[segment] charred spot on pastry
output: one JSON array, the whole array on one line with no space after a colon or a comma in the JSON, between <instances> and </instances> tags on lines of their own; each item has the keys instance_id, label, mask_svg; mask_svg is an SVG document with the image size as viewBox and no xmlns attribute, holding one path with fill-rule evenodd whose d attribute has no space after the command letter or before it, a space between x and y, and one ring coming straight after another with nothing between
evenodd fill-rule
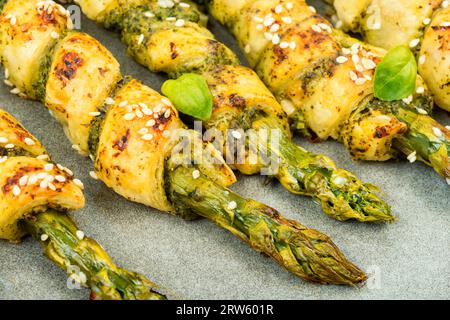
<instances>
[{"instance_id":1,"label":"charred spot on pastry","mask_svg":"<svg viewBox=\"0 0 450 320\"><path fill-rule=\"evenodd\" d=\"M235 93L228 95L228 99L230 103L233 107L240 108L242 109L246 107L246 102L245 98Z\"/></svg>"},{"instance_id":2,"label":"charred spot on pastry","mask_svg":"<svg viewBox=\"0 0 450 320\"><path fill-rule=\"evenodd\" d=\"M176 50L176 44L172 42L170 42L170 43L171 59L173 60L177 58L178 54Z\"/></svg>"},{"instance_id":3,"label":"charred spot on pastry","mask_svg":"<svg viewBox=\"0 0 450 320\"><path fill-rule=\"evenodd\" d=\"M27 167L21 167L13 176L8 178L5 185L2 188L3 193L5 194L12 190L13 187L18 184L21 177L30 172L41 170L42 169L30 166L25 166Z\"/></svg>"},{"instance_id":4,"label":"charred spot on pastry","mask_svg":"<svg viewBox=\"0 0 450 320\"><path fill-rule=\"evenodd\" d=\"M128 144L129 139L130 135L130 129L127 129L126 133L119 139L114 142L113 147L115 149L117 149L122 152L123 151L125 150Z\"/></svg>"},{"instance_id":5,"label":"charred spot on pastry","mask_svg":"<svg viewBox=\"0 0 450 320\"><path fill-rule=\"evenodd\" d=\"M56 66L55 72L58 79L65 84L69 81L75 77L78 68L82 66L84 62L82 58L78 54L74 52L68 52L63 55L62 61Z\"/></svg>"}]
</instances>

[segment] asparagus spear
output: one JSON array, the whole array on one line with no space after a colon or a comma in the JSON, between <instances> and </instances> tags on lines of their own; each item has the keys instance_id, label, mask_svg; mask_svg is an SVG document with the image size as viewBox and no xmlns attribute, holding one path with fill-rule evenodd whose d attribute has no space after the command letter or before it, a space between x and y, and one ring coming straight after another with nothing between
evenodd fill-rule
<instances>
[{"instance_id":1,"label":"asparagus spear","mask_svg":"<svg viewBox=\"0 0 450 320\"><path fill-rule=\"evenodd\" d=\"M26 229L42 246L46 256L57 265L65 270L70 271L71 266L76 266L81 272L69 276L91 290L91 299L109 299L120 300L125 299L156 300L167 299L164 295L160 294L155 291L156 286L140 274L117 267L101 246L94 239L87 237L80 237L77 226L67 214L59 213L53 210L49 210L45 212L28 216L23 222Z\"/></svg>"},{"instance_id":2,"label":"asparagus spear","mask_svg":"<svg viewBox=\"0 0 450 320\"><path fill-rule=\"evenodd\" d=\"M221 187L202 175L195 179L192 173L195 168L178 167L167 171L168 188L170 197L179 212L190 210L214 222L232 233L258 251L265 253L291 272L305 280L325 284L330 283L334 284L353 285L363 282L366 278L365 273L348 261L331 240L323 234L315 230L306 228L296 221L285 219L274 209L251 199L246 199L226 188Z\"/></svg>"},{"instance_id":3,"label":"asparagus spear","mask_svg":"<svg viewBox=\"0 0 450 320\"><path fill-rule=\"evenodd\" d=\"M386 222L394 220L389 206L377 196L377 188L362 182L353 174L343 169L338 169L332 160L328 157L311 153L294 144L287 133L282 136L282 148L275 150L266 150L270 143L270 139L253 146L247 145L247 149L255 149L256 154L278 153L280 162L280 169L272 175L280 181L285 188L294 193L312 197L318 201L327 215L341 221L353 219L363 222ZM150 59L148 51L143 44L136 44L137 35L148 35L159 28L169 27L160 22L168 18L177 18L203 24L202 14L192 5L191 7L181 6L164 7L156 5L153 0L139 5L132 4L128 6L113 9L103 22L105 27L121 32L123 41L128 45L129 51L140 63L147 64ZM221 121L220 130L225 131L232 128L232 123L236 123L236 128L253 129L279 129L282 133L287 131L279 123L284 122L287 127L287 119L285 113L277 115L257 112L247 112L240 110L234 112L232 121ZM213 68L218 64L233 65L238 63L237 57L227 48L221 44L216 51L217 57L213 57L210 65L199 66L195 61L191 64L183 65L182 70L167 71L169 76L178 77L184 72L204 73ZM252 169L248 170L248 166L237 166L238 170L245 173L256 171ZM261 167L265 165L263 159L259 158L255 167ZM259 86L259 79L255 76L252 80L258 82L255 86ZM263 126L257 122L264 122ZM88 4L89 0L82 3ZM204 33L209 33L205 28ZM217 96L217 101L222 98ZM221 76L214 74L216 78ZM147 15L150 11L152 16ZM263 90L268 91L264 86ZM271 96L270 92L266 93Z\"/></svg>"}]
</instances>

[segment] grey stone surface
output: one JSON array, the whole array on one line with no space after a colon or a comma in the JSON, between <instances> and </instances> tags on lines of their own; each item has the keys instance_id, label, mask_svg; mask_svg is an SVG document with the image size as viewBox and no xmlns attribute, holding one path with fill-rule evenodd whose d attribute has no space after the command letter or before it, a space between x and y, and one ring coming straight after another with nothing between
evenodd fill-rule
<instances>
[{"instance_id":1,"label":"grey stone surface","mask_svg":"<svg viewBox=\"0 0 450 320\"><path fill-rule=\"evenodd\" d=\"M76 154L57 123L39 103L22 100L10 94L6 85L0 85L0 105L15 116L44 143L57 161L70 167L86 186L87 207L73 214L80 228L103 245L119 265L143 273L166 290L172 298L203 299L413 299L450 299L450 215L449 186L427 166L418 163L410 164L406 161L379 163L353 162L340 143L330 141L319 144L311 144L297 137L296 142L311 150L332 156L340 166L353 171L364 180L374 183L382 188L398 219L393 225L367 225L356 223L341 223L326 217L311 199L291 195L277 183L265 186L263 177L244 177L231 188L245 196L257 199L276 208L285 215L329 234L351 260L364 269L378 275L378 281L360 288L352 288L309 284L295 277L270 260L257 253L229 233L206 221L189 222L125 200L88 175L92 167L91 162ZM44 257L38 244L28 237L19 245L0 242L0 299L87 299L88 290L71 290L66 287L67 275ZM116 35L105 31L91 22L83 19L82 30L92 34L111 50L121 63L123 72L141 80L158 90L165 76L152 74L129 58ZM235 42L219 25L213 23L213 30L219 38L237 50ZM449 115L439 111L437 117L446 124L450 123Z\"/></svg>"}]
</instances>

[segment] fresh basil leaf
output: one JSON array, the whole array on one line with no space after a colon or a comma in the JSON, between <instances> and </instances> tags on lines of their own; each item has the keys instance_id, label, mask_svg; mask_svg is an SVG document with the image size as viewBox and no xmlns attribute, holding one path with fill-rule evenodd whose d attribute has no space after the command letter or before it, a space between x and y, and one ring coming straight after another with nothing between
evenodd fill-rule
<instances>
[{"instance_id":1,"label":"fresh basil leaf","mask_svg":"<svg viewBox=\"0 0 450 320\"><path fill-rule=\"evenodd\" d=\"M409 48L405 46L397 46L397 47L390 49L381 62L379 63L375 72L374 83L374 94L376 98L385 101L391 101L403 99L411 95L415 91L417 72L417 66L415 58L413 54Z\"/></svg>"},{"instance_id":2,"label":"fresh basil leaf","mask_svg":"<svg viewBox=\"0 0 450 320\"><path fill-rule=\"evenodd\" d=\"M204 121L210 119L212 112L213 98L208 86L205 78L197 74L187 73L174 80L167 80L163 85L161 89L163 94L169 98L180 112Z\"/></svg>"}]
</instances>

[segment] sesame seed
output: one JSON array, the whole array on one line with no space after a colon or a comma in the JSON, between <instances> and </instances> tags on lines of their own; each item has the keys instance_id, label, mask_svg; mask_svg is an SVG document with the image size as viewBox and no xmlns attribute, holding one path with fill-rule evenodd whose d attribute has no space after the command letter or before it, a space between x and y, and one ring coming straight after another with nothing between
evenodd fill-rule
<instances>
[{"instance_id":1,"label":"sesame seed","mask_svg":"<svg viewBox=\"0 0 450 320\"><path fill-rule=\"evenodd\" d=\"M342 20L338 20L335 24L335 27L339 29L342 28L343 24L343 21Z\"/></svg>"},{"instance_id":2,"label":"sesame seed","mask_svg":"<svg viewBox=\"0 0 450 320\"><path fill-rule=\"evenodd\" d=\"M233 210L237 207L237 203L234 201L232 201L228 203L228 208L229 210Z\"/></svg>"},{"instance_id":3,"label":"sesame seed","mask_svg":"<svg viewBox=\"0 0 450 320\"><path fill-rule=\"evenodd\" d=\"M450 22L446 21L448 22L443 22L439 25L442 27L446 27L444 28L450 27Z\"/></svg>"},{"instance_id":4,"label":"sesame seed","mask_svg":"<svg viewBox=\"0 0 450 320\"><path fill-rule=\"evenodd\" d=\"M314 24L311 26L311 27L313 31L320 33L322 30L318 25Z\"/></svg>"},{"instance_id":5,"label":"sesame seed","mask_svg":"<svg viewBox=\"0 0 450 320\"><path fill-rule=\"evenodd\" d=\"M140 45L142 44L145 38L146 37L142 34L141 33L138 37L138 39L137 44Z\"/></svg>"},{"instance_id":6,"label":"sesame seed","mask_svg":"<svg viewBox=\"0 0 450 320\"><path fill-rule=\"evenodd\" d=\"M271 41L273 37L273 34L268 32L265 32L264 35L265 39L269 41Z\"/></svg>"},{"instance_id":7,"label":"sesame seed","mask_svg":"<svg viewBox=\"0 0 450 320\"><path fill-rule=\"evenodd\" d=\"M366 78L358 78L355 80L355 84L359 85L363 85L364 84L368 81L367 80Z\"/></svg>"},{"instance_id":8,"label":"sesame seed","mask_svg":"<svg viewBox=\"0 0 450 320\"><path fill-rule=\"evenodd\" d=\"M76 232L76 236L79 240L83 240L85 236L84 232L80 230L77 230Z\"/></svg>"},{"instance_id":9,"label":"sesame seed","mask_svg":"<svg viewBox=\"0 0 450 320\"><path fill-rule=\"evenodd\" d=\"M406 98L402 99L403 102L407 104L410 104L412 102L413 98L413 96L411 95Z\"/></svg>"},{"instance_id":10,"label":"sesame seed","mask_svg":"<svg viewBox=\"0 0 450 320\"><path fill-rule=\"evenodd\" d=\"M133 120L135 118L135 114L133 113L129 113L125 114L123 118L128 121Z\"/></svg>"},{"instance_id":11,"label":"sesame seed","mask_svg":"<svg viewBox=\"0 0 450 320\"><path fill-rule=\"evenodd\" d=\"M12 88L14 89L10 90L10 93L13 94L18 95L20 93L20 89L18 88Z\"/></svg>"},{"instance_id":12,"label":"sesame seed","mask_svg":"<svg viewBox=\"0 0 450 320\"><path fill-rule=\"evenodd\" d=\"M450 184L450 178L446 178L446 181L449 186Z\"/></svg>"},{"instance_id":13,"label":"sesame seed","mask_svg":"<svg viewBox=\"0 0 450 320\"><path fill-rule=\"evenodd\" d=\"M170 22L176 21L176 17L167 17L166 20L168 21L172 21Z\"/></svg>"},{"instance_id":14,"label":"sesame seed","mask_svg":"<svg viewBox=\"0 0 450 320\"><path fill-rule=\"evenodd\" d=\"M4 82L7 86L11 87L15 86L14 85L10 80L6 79L5 78Z\"/></svg>"},{"instance_id":15,"label":"sesame seed","mask_svg":"<svg viewBox=\"0 0 450 320\"><path fill-rule=\"evenodd\" d=\"M98 180L98 176L97 175L94 171L90 171L89 173L90 177L96 180Z\"/></svg>"},{"instance_id":16,"label":"sesame seed","mask_svg":"<svg viewBox=\"0 0 450 320\"><path fill-rule=\"evenodd\" d=\"M256 29L258 31L262 31L264 28L263 24L257 24Z\"/></svg>"},{"instance_id":17,"label":"sesame seed","mask_svg":"<svg viewBox=\"0 0 450 320\"><path fill-rule=\"evenodd\" d=\"M45 241L49 238L47 234L42 234L40 238L42 240L40 241Z\"/></svg>"},{"instance_id":18,"label":"sesame seed","mask_svg":"<svg viewBox=\"0 0 450 320\"><path fill-rule=\"evenodd\" d=\"M254 21L262 23L262 22L265 20L260 17L254 17L254 19L253 17Z\"/></svg>"},{"instance_id":19,"label":"sesame seed","mask_svg":"<svg viewBox=\"0 0 450 320\"><path fill-rule=\"evenodd\" d=\"M46 180L42 180L39 185L40 187L40 188L44 189L48 187L48 183L50 183Z\"/></svg>"},{"instance_id":20,"label":"sesame seed","mask_svg":"<svg viewBox=\"0 0 450 320\"><path fill-rule=\"evenodd\" d=\"M164 125L162 124L161 123L158 127L159 130L162 131L164 130Z\"/></svg>"},{"instance_id":21,"label":"sesame seed","mask_svg":"<svg viewBox=\"0 0 450 320\"><path fill-rule=\"evenodd\" d=\"M289 43L291 44L289 45L292 50L294 50L295 49L297 45L296 42L293 41Z\"/></svg>"},{"instance_id":22,"label":"sesame seed","mask_svg":"<svg viewBox=\"0 0 450 320\"><path fill-rule=\"evenodd\" d=\"M352 81L356 81L358 78L357 74L353 71L351 71L350 70L349 75Z\"/></svg>"},{"instance_id":23,"label":"sesame seed","mask_svg":"<svg viewBox=\"0 0 450 320\"><path fill-rule=\"evenodd\" d=\"M185 8L189 8L190 6L190 4L183 2L181 2L180 1L179 6Z\"/></svg>"},{"instance_id":24,"label":"sesame seed","mask_svg":"<svg viewBox=\"0 0 450 320\"><path fill-rule=\"evenodd\" d=\"M56 191L56 187L53 183L49 182L48 184L48 188L53 191Z\"/></svg>"},{"instance_id":25,"label":"sesame seed","mask_svg":"<svg viewBox=\"0 0 450 320\"><path fill-rule=\"evenodd\" d=\"M179 19L175 22L175 26L179 27L183 27L185 24L185 20L181 19Z\"/></svg>"},{"instance_id":26,"label":"sesame seed","mask_svg":"<svg viewBox=\"0 0 450 320\"><path fill-rule=\"evenodd\" d=\"M101 116L101 113L97 111L95 112L89 112L89 115L95 117L99 116L100 114Z\"/></svg>"},{"instance_id":27,"label":"sesame seed","mask_svg":"<svg viewBox=\"0 0 450 320\"><path fill-rule=\"evenodd\" d=\"M40 180L45 179L48 174L45 172L41 172L37 174L37 178Z\"/></svg>"},{"instance_id":28,"label":"sesame seed","mask_svg":"<svg viewBox=\"0 0 450 320\"><path fill-rule=\"evenodd\" d=\"M407 158L410 163L414 163L416 160L416 156L417 152L415 151L413 152L407 156Z\"/></svg>"},{"instance_id":29,"label":"sesame seed","mask_svg":"<svg viewBox=\"0 0 450 320\"><path fill-rule=\"evenodd\" d=\"M150 18L150 17L154 17L154 14L151 12L148 11L144 13L144 16Z\"/></svg>"},{"instance_id":30,"label":"sesame seed","mask_svg":"<svg viewBox=\"0 0 450 320\"><path fill-rule=\"evenodd\" d=\"M336 58L336 60L337 62L342 64L343 63L347 62L348 60L348 58L344 56L340 56Z\"/></svg>"},{"instance_id":31,"label":"sesame seed","mask_svg":"<svg viewBox=\"0 0 450 320\"><path fill-rule=\"evenodd\" d=\"M128 105L128 100L123 100L125 101L121 101L118 106L120 107L124 107Z\"/></svg>"},{"instance_id":32,"label":"sesame seed","mask_svg":"<svg viewBox=\"0 0 450 320\"><path fill-rule=\"evenodd\" d=\"M147 120L146 126L149 127L153 127L156 123L157 122L153 119L152 119L148 121Z\"/></svg>"},{"instance_id":33,"label":"sesame seed","mask_svg":"<svg viewBox=\"0 0 450 320\"><path fill-rule=\"evenodd\" d=\"M280 38L278 34L275 34L272 38L272 43L276 45L277 44L279 44L280 40Z\"/></svg>"},{"instance_id":34,"label":"sesame seed","mask_svg":"<svg viewBox=\"0 0 450 320\"><path fill-rule=\"evenodd\" d=\"M53 164L49 163L50 164L45 164L44 166L44 170L48 172L52 170L53 170L54 166Z\"/></svg>"},{"instance_id":35,"label":"sesame seed","mask_svg":"<svg viewBox=\"0 0 450 320\"><path fill-rule=\"evenodd\" d=\"M7 161L8 157L6 156L2 156L4 157L0 157L0 163L3 163Z\"/></svg>"},{"instance_id":36,"label":"sesame seed","mask_svg":"<svg viewBox=\"0 0 450 320\"><path fill-rule=\"evenodd\" d=\"M49 174L49 175L46 176L45 179L46 180L49 182L53 182L54 180L54 176Z\"/></svg>"},{"instance_id":37,"label":"sesame seed","mask_svg":"<svg viewBox=\"0 0 450 320\"><path fill-rule=\"evenodd\" d=\"M289 43L288 42L284 42L284 41L280 43L280 48L284 49L289 47Z\"/></svg>"},{"instance_id":38,"label":"sesame seed","mask_svg":"<svg viewBox=\"0 0 450 320\"><path fill-rule=\"evenodd\" d=\"M56 31L52 31L51 34L50 34L53 39L58 39L60 35Z\"/></svg>"},{"instance_id":39,"label":"sesame seed","mask_svg":"<svg viewBox=\"0 0 450 320\"><path fill-rule=\"evenodd\" d=\"M73 179L74 184L81 188L82 190L84 187L84 185L81 180L77 179Z\"/></svg>"},{"instance_id":40,"label":"sesame seed","mask_svg":"<svg viewBox=\"0 0 450 320\"><path fill-rule=\"evenodd\" d=\"M108 97L105 99L105 102L107 105L111 105L115 103L114 99L110 97Z\"/></svg>"},{"instance_id":41,"label":"sesame seed","mask_svg":"<svg viewBox=\"0 0 450 320\"><path fill-rule=\"evenodd\" d=\"M280 14L283 10L283 6L280 4L276 6L274 11L276 12L274 13Z\"/></svg>"},{"instance_id":42,"label":"sesame seed","mask_svg":"<svg viewBox=\"0 0 450 320\"><path fill-rule=\"evenodd\" d=\"M153 138L153 134L149 133L142 136L142 138L143 140L148 141L152 140Z\"/></svg>"},{"instance_id":43,"label":"sesame seed","mask_svg":"<svg viewBox=\"0 0 450 320\"><path fill-rule=\"evenodd\" d=\"M64 176L60 175L56 175L55 178L56 181L61 182L61 183L66 181L66 178Z\"/></svg>"},{"instance_id":44,"label":"sesame seed","mask_svg":"<svg viewBox=\"0 0 450 320\"><path fill-rule=\"evenodd\" d=\"M170 131L169 130L165 130L162 134L162 136L168 138L170 135Z\"/></svg>"},{"instance_id":45,"label":"sesame seed","mask_svg":"<svg viewBox=\"0 0 450 320\"><path fill-rule=\"evenodd\" d=\"M171 106L172 105L170 100L167 98L163 97L161 100L162 103L168 106Z\"/></svg>"},{"instance_id":46,"label":"sesame seed","mask_svg":"<svg viewBox=\"0 0 450 320\"><path fill-rule=\"evenodd\" d=\"M449 1L448 0L444 0L441 5L443 8L447 8L449 5Z\"/></svg>"},{"instance_id":47,"label":"sesame seed","mask_svg":"<svg viewBox=\"0 0 450 320\"><path fill-rule=\"evenodd\" d=\"M247 43L244 49L244 50L246 53L250 53L251 51L251 46L248 44Z\"/></svg>"},{"instance_id":48,"label":"sesame seed","mask_svg":"<svg viewBox=\"0 0 450 320\"><path fill-rule=\"evenodd\" d=\"M164 116L167 120L169 118L171 114L171 110L169 108L164 114Z\"/></svg>"},{"instance_id":49,"label":"sesame seed","mask_svg":"<svg viewBox=\"0 0 450 320\"><path fill-rule=\"evenodd\" d=\"M33 174L35 175L31 175L28 180L27 185L32 185L36 183L38 179L37 176L38 175Z\"/></svg>"},{"instance_id":50,"label":"sesame seed","mask_svg":"<svg viewBox=\"0 0 450 320\"><path fill-rule=\"evenodd\" d=\"M10 143L10 144L5 145L5 148L8 149L12 149L16 146L15 145Z\"/></svg>"},{"instance_id":51,"label":"sesame seed","mask_svg":"<svg viewBox=\"0 0 450 320\"><path fill-rule=\"evenodd\" d=\"M81 149L78 145L74 144L72 145L72 149L77 150L75 151L81 152Z\"/></svg>"},{"instance_id":52,"label":"sesame seed","mask_svg":"<svg viewBox=\"0 0 450 320\"><path fill-rule=\"evenodd\" d=\"M294 6L292 2L287 2L289 3L285 3L287 4L285 5L288 10L291 10L293 7Z\"/></svg>"},{"instance_id":53,"label":"sesame seed","mask_svg":"<svg viewBox=\"0 0 450 320\"><path fill-rule=\"evenodd\" d=\"M282 22L286 23L287 24L293 23L292 22L292 18L288 16L284 17L281 18Z\"/></svg>"},{"instance_id":54,"label":"sesame seed","mask_svg":"<svg viewBox=\"0 0 450 320\"><path fill-rule=\"evenodd\" d=\"M443 136L443 135L442 131L438 128L436 127L432 127L432 130L435 136L439 138Z\"/></svg>"},{"instance_id":55,"label":"sesame seed","mask_svg":"<svg viewBox=\"0 0 450 320\"><path fill-rule=\"evenodd\" d=\"M199 178L200 176L200 171L198 170L194 170L192 173L192 177L195 179Z\"/></svg>"},{"instance_id":56,"label":"sesame seed","mask_svg":"<svg viewBox=\"0 0 450 320\"><path fill-rule=\"evenodd\" d=\"M25 186L27 184L28 180L28 175L26 175L22 176L19 180L19 185L21 186Z\"/></svg>"},{"instance_id":57,"label":"sesame seed","mask_svg":"<svg viewBox=\"0 0 450 320\"><path fill-rule=\"evenodd\" d=\"M316 13L317 12L315 8L312 6L308 6L311 12Z\"/></svg>"},{"instance_id":58,"label":"sesame seed","mask_svg":"<svg viewBox=\"0 0 450 320\"><path fill-rule=\"evenodd\" d=\"M425 88L421 86L422 87L418 87L416 90L416 93L419 94L423 94L425 92Z\"/></svg>"},{"instance_id":59,"label":"sesame seed","mask_svg":"<svg viewBox=\"0 0 450 320\"><path fill-rule=\"evenodd\" d=\"M417 112L421 114L427 114L429 113L424 110L425 109L419 108L417 108Z\"/></svg>"},{"instance_id":60,"label":"sesame seed","mask_svg":"<svg viewBox=\"0 0 450 320\"><path fill-rule=\"evenodd\" d=\"M30 146L35 145L35 141L32 139L28 137L27 136L24 140L25 144L26 144Z\"/></svg>"},{"instance_id":61,"label":"sesame seed","mask_svg":"<svg viewBox=\"0 0 450 320\"><path fill-rule=\"evenodd\" d=\"M73 176L74 175L72 171L68 168L64 168L63 170L70 176Z\"/></svg>"},{"instance_id":62,"label":"sesame seed","mask_svg":"<svg viewBox=\"0 0 450 320\"><path fill-rule=\"evenodd\" d=\"M241 139L242 137L241 133L238 131L232 131L232 136L236 139Z\"/></svg>"},{"instance_id":63,"label":"sesame seed","mask_svg":"<svg viewBox=\"0 0 450 320\"><path fill-rule=\"evenodd\" d=\"M348 180L342 177L339 176L334 179L334 183L338 185L344 185L347 181Z\"/></svg>"},{"instance_id":64,"label":"sesame seed","mask_svg":"<svg viewBox=\"0 0 450 320\"><path fill-rule=\"evenodd\" d=\"M319 23L318 26L323 30L329 32L331 32L331 30L330 26L324 23Z\"/></svg>"},{"instance_id":65,"label":"sesame seed","mask_svg":"<svg viewBox=\"0 0 450 320\"><path fill-rule=\"evenodd\" d=\"M416 38L417 39L413 39L409 44L410 48L414 48L415 47L420 43L420 39Z\"/></svg>"},{"instance_id":66,"label":"sesame seed","mask_svg":"<svg viewBox=\"0 0 450 320\"><path fill-rule=\"evenodd\" d=\"M148 128L141 128L138 132L138 134L143 135L148 133Z\"/></svg>"},{"instance_id":67,"label":"sesame seed","mask_svg":"<svg viewBox=\"0 0 450 320\"><path fill-rule=\"evenodd\" d=\"M274 24L270 27L269 31L273 33L277 32L280 28L280 25L276 23Z\"/></svg>"},{"instance_id":68,"label":"sesame seed","mask_svg":"<svg viewBox=\"0 0 450 320\"><path fill-rule=\"evenodd\" d=\"M138 118L142 118L143 117L143 113L139 110L137 110L136 109L135 114Z\"/></svg>"},{"instance_id":69,"label":"sesame seed","mask_svg":"<svg viewBox=\"0 0 450 320\"><path fill-rule=\"evenodd\" d=\"M423 20L423 24L425 25L429 25L431 21L431 19L430 18L426 18Z\"/></svg>"},{"instance_id":70,"label":"sesame seed","mask_svg":"<svg viewBox=\"0 0 450 320\"><path fill-rule=\"evenodd\" d=\"M450 125L446 126L445 127L446 130L450 130Z\"/></svg>"},{"instance_id":71,"label":"sesame seed","mask_svg":"<svg viewBox=\"0 0 450 320\"><path fill-rule=\"evenodd\" d=\"M361 62L363 66L365 69L370 70L375 69L377 65L376 64L373 60L365 58L362 58Z\"/></svg>"},{"instance_id":72,"label":"sesame seed","mask_svg":"<svg viewBox=\"0 0 450 320\"><path fill-rule=\"evenodd\" d=\"M0 143L7 143L9 141L8 138L4 137L0 137Z\"/></svg>"},{"instance_id":73,"label":"sesame seed","mask_svg":"<svg viewBox=\"0 0 450 320\"><path fill-rule=\"evenodd\" d=\"M267 27L272 25L275 21L275 19L274 18L270 16L271 17L266 17L264 20L263 24Z\"/></svg>"},{"instance_id":74,"label":"sesame seed","mask_svg":"<svg viewBox=\"0 0 450 320\"><path fill-rule=\"evenodd\" d=\"M422 55L419 57L419 61L418 61L420 65L423 65L425 63L426 59L426 55Z\"/></svg>"},{"instance_id":75,"label":"sesame seed","mask_svg":"<svg viewBox=\"0 0 450 320\"><path fill-rule=\"evenodd\" d=\"M17 19L13 14L10 19L10 23L11 25L15 25L17 21Z\"/></svg>"},{"instance_id":76,"label":"sesame seed","mask_svg":"<svg viewBox=\"0 0 450 320\"><path fill-rule=\"evenodd\" d=\"M9 78L10 72L9 74L9 70L10 69L6 68L4 70L4 76L7 80Z\"/></svg>"}]
</instances>

